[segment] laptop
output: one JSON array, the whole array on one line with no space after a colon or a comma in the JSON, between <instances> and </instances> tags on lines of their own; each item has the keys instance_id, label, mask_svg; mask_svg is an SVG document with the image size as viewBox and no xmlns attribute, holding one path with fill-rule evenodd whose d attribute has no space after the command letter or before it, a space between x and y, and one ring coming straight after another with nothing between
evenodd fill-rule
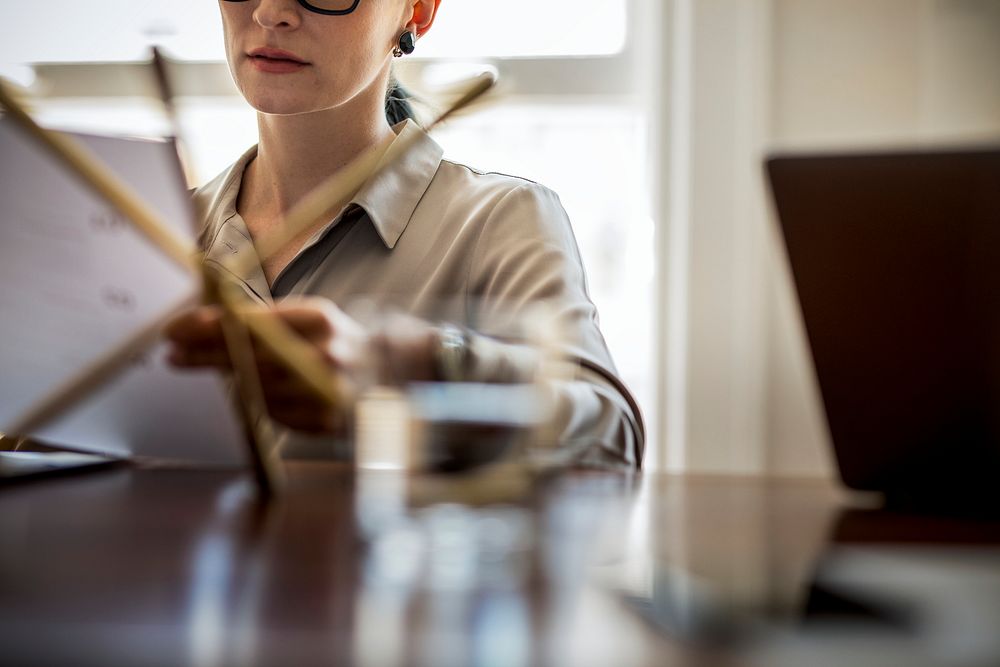
<instances>
[{"instance_id":1,"label":"laptop","mask_svg":"<svg viewBox=\"0 0 1000 667\"><path fill-rule=\"evenodd\" d=\"M855 154L779 156L768 159L766 165L841 475L848 488L885 492L888 504L918 504L925 507L1000 508L1000 147L974 149Z\"/></svg>"},{"instance_id":2,"label":"laptop","mask_svg":"<svg viewBox=\"0 0 1000 667\"><path fill-rule=\"evenodd\" d=\"M124 460L111 458L92 454L64 452L0 451L0 486L17 481L51 475L102 469L124 464Z\"/></svg>"}]
</instances>

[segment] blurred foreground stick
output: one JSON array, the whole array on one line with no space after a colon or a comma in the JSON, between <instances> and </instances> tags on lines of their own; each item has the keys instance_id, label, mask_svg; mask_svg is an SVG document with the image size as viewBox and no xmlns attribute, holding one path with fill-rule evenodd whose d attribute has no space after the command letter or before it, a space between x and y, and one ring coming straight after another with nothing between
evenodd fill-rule
<instances>
[{"instance_id":1,"label":"blurred foreground stick","mask_svg":"<svg viewBox=\"0 0 1000 667\"><path fill-rule=\"evenodd\" d=\"M179 235L161 220L154 210L97 158L69 136L48 130L38 125L0 81L0 105L25 133L40 144L88 188L110 204L137 228L154 246L187 271L196 273L201 265L201 254L192 240ZM20 435L29 434L67 411L116 376L136 353L155 341L167 317L163 317L135 333L117 347L82 370L65 383L30 407L14 420L11 431ZM218 290L218 304L229 317L244 323L291 373L301 378L306 385L331 405L343 405L345 397L335 377L321 371L319 352L301 338L283 322L274 318L252 318L247 308L238 306L225 290ZM261 486L266 493L271 489Z\"/></svg>"},{"instance_id":2,"label":"blurred foreground stick","mask_svg":"<svg viewBox=\"0 0 1000 667\"><path fill-rule=\"evenodd\" d=\"M335 214L344 208L367 181L391 163L400 159L415 145L419 133L414 133L406 137L398 137L388 145L383 144L370 148L318 186L292 208L274 233L255 241L256 259L262 263L300 234L320 223L332 219L331 212ZM429 133L457 113L468 107L492 89L497 81L495 74L487 72L474 78L457 100L423 130ZM244 256L236 259L229 267L238 275L251 267L254 256Z\"/></svg>"}]
</instances>

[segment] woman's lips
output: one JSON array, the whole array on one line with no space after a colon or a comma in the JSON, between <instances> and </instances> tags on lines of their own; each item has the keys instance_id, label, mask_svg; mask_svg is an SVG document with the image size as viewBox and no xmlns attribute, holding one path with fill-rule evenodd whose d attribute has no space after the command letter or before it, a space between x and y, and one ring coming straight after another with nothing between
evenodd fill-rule
<instances>
[{"instance_id":1,"label":"woman's lips","mask_svg":"<svg viewBox=\"0 0 1000 667\"><path fill-rule=\"evenodd\" d=\"M310 64L292 53L276 49L260 48L249 52L248 57L253 66L259 71L277 74L298 72Z\"/></svg>"}]
</instances>

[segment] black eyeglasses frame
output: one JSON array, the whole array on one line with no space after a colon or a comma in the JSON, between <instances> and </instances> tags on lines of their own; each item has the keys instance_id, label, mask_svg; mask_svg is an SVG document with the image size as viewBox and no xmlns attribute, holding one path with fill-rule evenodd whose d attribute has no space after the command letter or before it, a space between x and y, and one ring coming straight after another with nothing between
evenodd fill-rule
<instances>
[{"instance_id":1,"label":"black eyeglasses frame","mask_svg":"<svg viewBox=\"0 0 1000 667\"><path fill-rule=\"evenodd\" d=\"M319 14L326 15L346 15L355 11L360 3L360 0L355 0L350 8L341 10L331 10L319 8L312 5L306 0L297 0L300 5L309 11ZM224 0L228 2L245 2L249 0Z\"/></svg>"}]
</instances>

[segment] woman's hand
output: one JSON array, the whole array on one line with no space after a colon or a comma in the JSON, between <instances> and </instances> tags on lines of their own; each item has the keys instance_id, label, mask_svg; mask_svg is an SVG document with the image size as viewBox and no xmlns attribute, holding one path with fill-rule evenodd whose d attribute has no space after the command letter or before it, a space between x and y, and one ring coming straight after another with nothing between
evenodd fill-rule
<instances>
[{"instance_id":1,"label":"woman's hand","mask_svg":"<svg viewBox=\"0 0 1000 667\"><path fill-rule=\"evenodd\" d=\"M316 349L329 372L340 374L355 386L362 387L375 381L398 383L433 379L433 331L427 324L409 317L395 316L371 333L329 300L318 298L293 298L280 301L272 308L262 308L254 317L277 317ZM266 347L255 342L253 347L259 374L270 417L291 428L312 433L343 433L347 415L322 400L268 351ZM216 306L201 306L180 315L167 326L166 335L172 345L168 361L182 368L214 367L228 370L231 366L223 335L220 308Z\"/></svg>"}]
</instances>

